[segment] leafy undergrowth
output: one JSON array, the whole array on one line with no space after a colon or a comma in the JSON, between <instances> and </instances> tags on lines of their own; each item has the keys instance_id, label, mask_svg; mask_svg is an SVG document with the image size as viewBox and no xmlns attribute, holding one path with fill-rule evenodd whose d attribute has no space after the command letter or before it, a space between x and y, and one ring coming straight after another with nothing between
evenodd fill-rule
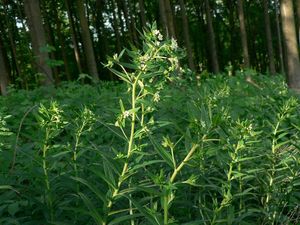
<instances>
[{"instance_id":1,"label":"leafy undergrowth","mask_svg":"<svg viewBox=\"0 0 300 225\"><path fill-rule=\"evenodd\" d=\"M11 224L32 225L49 224L66 225L119 224L123 225L174 224L198 225L203 224L298 224L300 220L300 157L300 122L299 99L290 93L280 76L272 78L247 71L232 77L221 75L187 81L177 77L194 76L177 64L181 54L174 40L161 41L159 32L154 29L144 35L145 41L142 51L126 51L131 64L121 62L122 53L113 57L106 66L125 83L102 83L94 86L68 83L56 89L42 88L31 91L12 91L9 96L0 98L0 216L0 224ZM244 77L251 76L251 82Z\"/></svg>"}]
</instances>

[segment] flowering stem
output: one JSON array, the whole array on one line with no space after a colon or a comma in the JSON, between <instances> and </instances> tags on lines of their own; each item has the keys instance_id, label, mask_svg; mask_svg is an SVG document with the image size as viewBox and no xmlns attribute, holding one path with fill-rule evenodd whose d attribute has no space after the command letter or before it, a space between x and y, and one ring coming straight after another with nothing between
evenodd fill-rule
<instances>
[{"instance_id":1,"label":"flowering stem","mask_svg":"<svg viewBox=\"0 0 300 225\"><path fill-rule=\"evenodd\" d=\"M131 101L132 107L131 105L132 110L131 119L131 123L130 136L128 144L126 160L123 166L122 172L120 176L118 181L117 186L114 190L112 194L111 199L108 203L107 205L108 211L112 206L114 198L117 196L120 190L120 188L124 180L123 180L125 175L128 171L129 159L131 155L133 150L134 140L135 127L136 115L136 109L135 111L136 105L136 101L137 97L136 94L136 90L139 78L141 74L140 72L132 85Z\"/></svg>"}]
</instances>

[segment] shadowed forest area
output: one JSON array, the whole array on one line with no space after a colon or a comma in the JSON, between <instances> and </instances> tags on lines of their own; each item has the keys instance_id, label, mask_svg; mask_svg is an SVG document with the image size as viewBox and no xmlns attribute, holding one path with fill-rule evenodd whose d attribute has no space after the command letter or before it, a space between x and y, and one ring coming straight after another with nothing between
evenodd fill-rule
<instances>
[{"instance_id":1,"label":"shadowed forest area","mask_svg":"<svg viewBox=\"0 0 300 225\"><path fill-rule=\"evenodd\" d=\"M236 70L251 68L258 72L271 75L277 74L287 74L290 87L299 88L299 56L298 56L300 4L296 1L261 0L261 1L201 0L131 0L49 1L45 0L35 1L28 0L21 1L3 0L0 7L1 27L1 37L0 42L1 58L0 62L1 70L1 92L5 95L7 86L11 84L16 88L31 89L40 85L58 84L63 81L73 81L78 79L81 74L88 74L94 80L117 80L116 76L104 68L103 63L107 62L107 57L133 45L139 48L143 45L140 33L150 25L156 22L163 38L174 38L180 47L185 49L187 56L182 63L199 74L227 72L234 74Z\"/></svg>"},{"instance_id":2,"label":"shadowed forest area","mask_svg":"<svg viewBox=\"0 0 300 225\"><path fill-rule=\"evenodd\" d=\"M0 225L216 225L299 225L300 219L300 64L299 58L300 34L300 0L51 0L0 0Z\"/></svg>"}]
</instances>

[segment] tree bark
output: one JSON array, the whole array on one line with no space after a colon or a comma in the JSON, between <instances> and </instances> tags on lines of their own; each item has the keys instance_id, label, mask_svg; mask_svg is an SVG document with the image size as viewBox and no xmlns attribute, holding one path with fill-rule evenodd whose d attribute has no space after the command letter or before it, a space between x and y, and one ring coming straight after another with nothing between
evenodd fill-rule
<instances>
[{"instance_id":1,"label":"tree bark","mask_svg":"<svg viewBox=\"0 0 300 225\"><path fill-rule=\"evenodd\" d=\"M122 16L122 11L124 12L123 7L123 0L116 0L117 8L116 7L117 11L116 9L118 16L119 20L119 24L118 22L120 28L121 34L123 34L124 37L125 31L124 21L122 20L123 14ZM127 19L128 15L126 17L125 12L124 14L126 27L128 29L130 28L128 28L129 24Z\"/></svg>"},{"instance_id":2,"label":"tree bark","mask_svg":"<svg viewBox=\"0 0 300 225\"><path fill-rule=\"evenodd\" d=\"M275 14L276 24L276 28L278 43L279 56L280 70L282 74L285 74L284 62L283 58L283 54L282 39L280 24L279 17L279 12L278 8L279 4L278 0L275 0L275 10L276 10Z\"/></svg>"},{"instance_id":3,"label":"tree bark","mask_svg":"<svg viewBox=\"0 0 300 225\"><path fill-rule=\"evenodd\" d=\"M129 16L129 12L128 5L126 0L122 0L122 4L120 6L120 10L122 10L124 14L125 21L127 30L128 30L128 33L130 40L131 43L134 43L133 33L131 25ZM121 17L120 19L120 23L122 21ZM121 1L119 0L118 1L121 3ZM124 33L123 34L124 36Z\"/></svg>"},{"instance_id":4,"label":"tree bark","mask_svg":"<svg viewBox=\"0 0 300 225\"><path fill-rule=\"evenodd\" d=\"M9 16L9 12L8 5L4 4L4 19L6 24L9 41L11 50L11 55L13 67L15 67L16 72L15 76L18 77L20 77L22 80L22 84L21 84L23 87L27 85L25 85L23 86L24 79L23 74L22 74L20 65L18 61L18 58L16 44L17 37L16 39L15 35L18 35L18 30L15 24L15 21L10 18Z\"/></svg>"},{"instance_id":5,"label":"tree bark","mask_svg":"<svg viewBox=\"0 0 300 225\"><path fill-rule=\"evenodd\" d=\"M182 17L183 31L184 36L185 44L187 51L189 67L191 70L195 71L195 66L194 62L193 55L190 38L189 30L189 26L186 9L184 0L181 0L179 1L180 5Z\"/></svg>"},{"instance_id":6,"label":"tree bark","mask_svg":"<svg viewBox=\"0 0 300 225\"><path fill-rule=\"evenodd\" d=\"M7 87L9 84L10 71L7 65L7 59L6 61L7 56L2 42L2 38L0 36L0 90L2 95L7 95Z\"/></svg>"},{"instance_id":7,"label":"tree bark","mask_svg":"<svg viewBox=\"0 0 300 225\"><path fill-rule=\"evenodd\" d=\"M293 4L292 0L282 0L280 8L281 12L282 29L283 31L284 41L286 48L287 73L288 83L291 88L298 90L300 90L300 69L299 54L298 49L296 32L294 14Z\"/></svg>"},{"instance_id":8,"label":"tree bark","mask_svg":"<svg viewBox=\"0 0 300 225\"><path fill-rule=\"evenodd\" d=\"M75 29L73 14L71 7L70 0L65 0L65 3L67 10L68 17L72 42L74 49L74 54L77 68L79 73L81 74L82 72L82 67L80 57L80 51L78 43L79 43L78 40Z\"/></svg>"},{"instance_id":9,"label":"tree bark","mask_svg":"<svg viewBox=\"0 0 300 225\"><path fill-rule=\"evenodd\" d=\"M145 5L144 0L139 0L139 5L141 20L142 27L146 27L146 18Z\"/></svg>"},{"instance_id":10,"label":"tree bark","mask_svg":"<svg viewBox=\"0 0 300 225\"><path fill-rule=\"evenodd\" d=\"M159 4L160 16L161 24L164 36L168 37L170 36L169 34L167 20L166 14L165 1L163 0L159 0Z\"/></svg>"},{"instance_id":11,"label":"tree bark","mask_svg":"<svg viewBox=\"0 0 300 225\"><path fill-rule=\"evenodd\" d=\"M250 67L250 63L248 47L247 34L245 24L244 12L243 5L243 0L239 0L237 1L238 5L238 11L240 27L241 37L242 46L243 50L244 68L248 68Z\"/></svg>"},{"instance_id":12,"label":"tree bark","mask_svg":"<svg viewBox=\"0 0 300 225\"><path fill-rule=\"evenodd\" d=\"M60 44L60 48L61 56L63 60L64 64L64 70L66 77L68 81L71 81L71 75L70 73L68 60L67 53L67 49L65 43L64 36L62 32L62 22L60 18L59 17L58 13L55 13L56 29L57 36L59 44Z\"/></svg>"},{"instance_id":13,"label":"tree bark","mask_svg":"<svg viewBox=\"0 0 300 225\"><path fill-rule=\"evenodd\" d=\"M113 16L111 23L115 32L116 40L116 48L117 52L121 52L121 38L119 30L119 24L117 16L115 10L114 10L116 6L114 0L112 0L111 3L111 8Z\"/></svg>"},{"instance_id":14,"label":"tree bark","mask_svg":"<svg viewBox=\"0 0 300 225\"><path fill-rule=\"evenodd\" d=\"M136 25L134 15L135 10L136 12L134 1L132 4L132 0L128 0L127 4L126 1L124 2L125 6L127 6L129 14L130 24L130 26L132 34L133 42L134 44L138 44L138 41L136 29Z\"/></svg>"},{"instance_id":15,"label":"tree bark","mask_svg":"<svg viewBox=\"0 0 300 225\"><path fill-rule=\"evenodd\" d=\"M207 21L208 30L209 42L210 47L209 50L212 65L213 73L217 74L218 72L219 74L219 66L217 50L216 45L215 39L215 35L212 20L211 11L209 3L209 0L205 0L205 5Z\"/></svg>"},{"instance_id":16,"label":"tree bark","mask_svg":"<svg viewBox=\"0 0 300 225\"><path fill-rule=\"evenodd\" d=\"M39 4L39 0L31 1L33 0L25 0L24 3L25 12L27 19L31 38L33 53L34 54L37 71L41 74L42 78L42 79L41 83L45 85L49 85L53 84L54 80L53 81L52 71L47 62L49 60L49 56L47 51L44 51L40 49L44 47L45 47L47 43L46 42L46 37L44 27L43 28L41 13Z\"/></svg>"},{"instance_id":17,"label":"tree bark","mask_svg":"<svg viewBox=\"0 0 300 225\"><path fill-rule=\"evenodd\" d=\"M172 9L171 7L170 0L165 0L165 11L167 20L168 32L170 36L170 37L175 38L176 38L174 22Z\"/></svg>"},{"instance_id":18,"label":"tree bark","mask_svg":"<svg viewBox=\"0 0 300 225\"><path fill-rule=\"evenodd\" d=\"M268 52L269 64L269 68L271 75L274 75L276 73L275 66L273 48L273 43L271 31L270 19L268 9L268 0L263 0L264 12L265 27L266 33L267 44Z\"/></svg>"},{"instance_id":19,"label":"tree bark","mask_svg":"<svg viewBox=\"0 0 300 225\"><path fill-rule=\"evenodd\" d=\"M300 0L296 1L296 5L297 9L296 8L297 11L297 15L298 27L297 31L298 29L298 44L300 47L300 1L298 1Z\"/></svg>"},{"instance_id":20,"label":"tree bark","mask_svg":"<svg viewBox=\"0 0 300 225\"><path fill-rule=\"evenodd\" d=\"M93 78L96 82L99 81L97 66L95 58L94 50L92 41L89 28L88 21L86 15L85 9L84 2L83 0L77 0L77 9L80 23L82 40L86 59L87 67L89 73Z\"/></svg>"}]
</instances>

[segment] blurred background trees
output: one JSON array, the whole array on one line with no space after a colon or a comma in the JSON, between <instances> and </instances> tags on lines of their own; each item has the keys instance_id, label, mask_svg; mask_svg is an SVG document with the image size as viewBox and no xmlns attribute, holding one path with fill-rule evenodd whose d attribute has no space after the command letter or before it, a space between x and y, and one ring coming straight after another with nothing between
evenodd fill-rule
<instances>
[{"instance_id":1,"label":"blurred background trees","mask_svg":"<svg viewBox=\"0 0 300 225\"><path fill-rule=\"evenodd\" d=\"M176 38L180 46L186 49L186 64L192 70L198 73L209 72L217 73L228 70L229 66L233 70L250 68L262 73L273 75L277 73L286 73L290 87L300 89L300 83L299 44L300 40L300 1L286 0L226 0L77 0L58 0L54 1L44 0L1 0L0 12L0 81L2 94L6 93L7 86L11 84L18 88L30 89L38 85L58 84L62 81L75 80L82 74L87 74L95 80L103 80L116 79L101 65L106 61L106 57L120 51L125 47L132 45L139 47L141 42L138 35L149 24L156 22L166 38Z\"/></svg>"}]
</instances>

